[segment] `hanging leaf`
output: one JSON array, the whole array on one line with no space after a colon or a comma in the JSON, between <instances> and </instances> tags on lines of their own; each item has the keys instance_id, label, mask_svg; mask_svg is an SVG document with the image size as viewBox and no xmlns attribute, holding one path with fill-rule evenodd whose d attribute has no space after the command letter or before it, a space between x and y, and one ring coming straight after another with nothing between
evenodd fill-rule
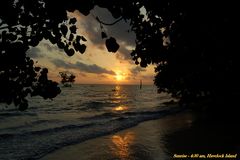
<instances>
[{"instance_id":1,"label":"hanging leaf","mask_svg":"<svg viewBox=\"0 0 240 160\"><path fill-rule=\"evenodd\" d=\"M70 27L71 34L72 33L76 34L77 27L74 25Z\"/></svg>"},{"instance_id":2,"label":"hanging leaf","mask_svg":"<svg viewBox=\"0 0 240 160\"><path fill-rule=\"evenodd\" d=\"M71 18L69 22L69 24L75 24L77 20L75 19L77 18Z\"/></svg>"},{"instance_id":3,"label":"hanging leaf","mask_svg":"<svg viewBox=\"0 0 240 160\"><path fill-rule=\"evenodd\" d=\"M59 41L58 43L57 41L57 46L61 49L62 49L66 46L65 45L63 42Z\"/></svg>"},{"instance_id":4,"label":"hanging leaf","mask_svg":"<svg viewBox=\"0 0 240 160\"><path fill-rule=\"evenodd\" d=\"M78 42L75 41L73 44L73 46L75 50L81 52L79 53L84 53L86 49L86 45L82 44L80 44L78 40Z\"/></svg>"},{"instance_id":5,"label":"hanging leaf","mask_svg":"<svg viewBox=\"0 0 240 160\"><path fill-rule=\"evenodd\" d=\"M81 36L82 41L86 41L85 42L87 41L85 37Z\"/></svg>"},{"instance_id":6,"label":"hanging leaf","mask_svg":"<svg viewBox=\"0 0 240 160\"><path fill-rule=\"evenodd\" d=\"M135 64L138 65L140 63L137 61L135 61Z\"/></svg>"},{"instance_id":7,"label":"hanging leaf","mask_svg":"<svg viewBox=\"0 0 240 160\"><path fill-rule=\"evenodd\" d=\"M68 29L66 25L61 25L60 29L62 33L64 36L65 37L68 31Z\"/></svg>"},{"instance_id":8,"label":"hanging leaf","mask_svg":"<svg viewBox=\"0 0 240 160\"><path fill-rule=\"evenodd\" d=\"M78 49L80 53L84 53L86 49L86 45L82 44L80 45L79 45Z\"/></svg>"},{"instance_id":9,"label":"hanging leaf","mask_svg":"<svg viewBox=\"0 0 240 160\"><path fill-rule=\"evenodd\" d=\"M65 53L69 56L73 56L74 54L74 49L70 48L69 50L67 45L64 49Z\"/></svg>"},{"instance_id":10,"label":"hanging leaf","mask_svg":"<svg viewBox=\"0 0 240 160\"><path fill-rule=\"evenodd\" d=\"M72 41L74 37L73 33L72 35L71 33L69 36L69 41Z\"/></svg>"},{"instance_id":11,"label":"hanging leaf","mask_svg":"<svg viewBox=\"0 0 240 160\"><path fill-rule=\"evenodd\" d=\"M101 35L102 39L107 38L107 34L105 32L101 32Z\"/></svg>"},{"instance_id":12,"label":"hanging leaf","mask_svg":"<svg viewBox=\"0 0 240 160\"><path fill-rule=\"evenodd\" d=\"M117 43L115 38L111 37L108 39L107 39L105 43L107 48L109 52L114 52L115 53L119 48L119 44Z\"/></svg>"},{"instance_id":13,"label":"hanging leaf","mask_svg":"<svg viewBox=\"0 0 240 160\"><path fill-rule=\"evenodd\" d=\"M141 60L140 65L142 67L146 68L147 66L147 62L144 60L145 61Z\"/></svg>"},{"instance_id":14,"label":"hanging leaf","mask_svg":"<svg viewBox=\"0 0 240 160\"><path fill-rule=\"evenodd\" d=\"M39 72L41 68L39 67L34 67L34 70L37 72Z\"/></svg>"},{"instance_id":15,"label":"hanging leaf","mask_svg":"<svg viewBox=\"0 0 240 160\"><path fill-rule=\"evenodd\" d=\"M77 36L75 41L78 42L80 41L81 37L82 36L77 35L79 36Z\"/></svg>"}]
</instances>

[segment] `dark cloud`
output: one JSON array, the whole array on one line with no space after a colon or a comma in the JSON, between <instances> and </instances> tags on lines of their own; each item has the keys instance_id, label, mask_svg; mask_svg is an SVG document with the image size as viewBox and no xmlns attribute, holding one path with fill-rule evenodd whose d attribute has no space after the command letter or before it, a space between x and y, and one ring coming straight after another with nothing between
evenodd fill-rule
<instances>
[{"instance_id":1,"label":"dark cloud","mask_svg":"<svg viewBox=\"0 0 240 160\"><path fill-rule=\"evenodd\" d=\"M122 20L117 23L113 25L107 26L105 25L103 26L109 36L113 36L114 37L120 41L124 41L127 45L131 45L134 46L135 44L135 33L130 31L131 30L130 23L123 20ZM99 19L103 22L107 23L111 23L116 21L116 19L112 17L111 13L106 9L98 7L96 7L92 10L92 14L99 17Z\"/></svg>"},{"instance_id":2,"label":"dark cloud","mask_svg":"<svg viewBox=\"0 0 240 160\"><path fill-rule=\"evenodd\" d=\"M107 26L108 25L103 25L103 29L101 29L100 24L95 18L97 16L102 22L109 23L116 21L112 16L110 12L106 9L98 7L95 7L91 12L89 16L85 17L80 13L78 13L80 17L81 26L83 26L87 32L88 36L88 37L93 43L93 44L102 49L105 44L105 39L101 39L101 32L104 31L108 36L109 37L115 37L118 43L124 42L127 45L131 46L135 46L135 33L130 31L130 26L129 22L124 22L126 21L122 20L117 23L113 25ZM81 32L81 28L79 28L80 34Z\"/></svg>"},{"instance_id":3,"label":"dark cloud","mask_svg":"<svg viewBox=\"0 0 240 160\"><path fill-rule=\"evenodd\" d=\"M130 70L131 74L136 76L137 75L141 72L146 71L146 69L139 66L137 66L135 67Z\"/></svg>"},{"instance_id":4,"label":"dark cloud","mask_svg":"<svg viewBox=\"0 0 240 160\"><path fill-rule=\"evenodd\" d=\"M58 47L53 45L49 43L42 43L42 45L41 43L42 47L46 48L47 50L51 52L51 51L55 51L60 49Z\"/></svg>"},{"instance_id":5,"label":"dark cloud","mask_svg":"<svg viewBox=\"0 0 240 160\"><path fill-rule=\"evenodd\" d=\"M79 19L78 19L80 23L79 22L80 26L78 29L80 33L82 33L81 29L82 29L86 30L87 34L88 35L84 35L83 33L83 36L92 42L93 42L94 45L98 45L102 46L104 44L104 40L101 37L101 30L100 25L94 17L95 16L90 15L86 17L86 16L83 15L79 12L75 12L79 17Z\"/></svg>"},{"instance_id":6,"label":"dark cloud","mask_svg":"<svg viewBox=\"0 0 240 160\"><path fill-rule=\"evenodd\" d=\"M78 62L74 65L82 71L89 73L95 73L99 74L104 73L108 74L115 75L115 72L108 70L97 65L96 64L88 65L81 62Z\"/></svg>"},{"instance_id":7,"label":"dark cloud","mask_svg":"<svg viewBox=\"0 0 240 160\"><path fill-rule=\"evenodd\" d=\"M27 51L27 55L31 58L40 58L44 56L41 54L41 50L39 48L35 47L33 48L32 48Z\"/></svg>"},{"instance_id":8,"label":"dark cloud","mask_svg":"<svg viewBox=\"0 0 240 160\"><path fill-rule=\"evenodd\" d=\"M52 63L57 67L61 67L67 69L78 69L82 72L90 73L101 74L106 74L115 75L115 72L114 72L110 70L108 70L99 66L95 64L93 64L89 65L81 62L76 62L75 64L67 63L64 61L59 59L56 59L52 60Z\"/></svg>"},{"instance_id":9,"label":"dark cloud","mask_svg":"<svg viewBox=\"0 0 240 160\"><path fill-rule=\"evenodd\" d=\"M63 53L64 55L64 51L61 49L60 49L55 45L54 45L47 41L43 41L36 47L34 47L28 50L27 55L32 58L41 58L45 56L51 52L58 53ZM47 50L44 50L45 49Z\"/></svg>"},{"instance_id":10,"label":"dark cloud","mask_svg":"<svg viewBox=\"0 0 240 160\"><path fill-rule=\"evenodd\" d=\"M131 51L127 49L124 45L121 45L118 52L117 51L116 58L119 60L125 60L130 62L134 62L133 61L130 54L131 52Z\"/></svg>"},{"instance_id":11,"label":"dark cloud","mask_svg":"<svg viewBox=\"0 0 240 160\"><path fill-rule=\"evenodd\" d=\"M42 43L41 42L41 46L44 48L45 48L50 52L57 52L55 51L63 53L64 52L63 49L59 49L57 45L54 45L47 41L46 41Z\"/></svg>"},{"instance_id":12,"label":"dark cloud","mask_svg":"<svg viewBox=\"0 0 240 160\"><path fill-rule=\"evenodd\" d=\"M57 67L60 67L68 69L73 69L77 68L73 65L75 64L71 64L59 59L54 59L50 61Z\"/></svg>"}]
</instances>

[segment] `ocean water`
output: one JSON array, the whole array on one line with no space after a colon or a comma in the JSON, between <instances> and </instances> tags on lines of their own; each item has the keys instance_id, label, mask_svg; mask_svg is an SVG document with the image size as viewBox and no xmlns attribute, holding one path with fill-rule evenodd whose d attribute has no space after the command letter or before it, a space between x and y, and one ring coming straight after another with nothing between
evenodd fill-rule
<instances>
[{"instance_id":1,"label":"ocean water","mask_svg":"<svg viewBox=\"0 0 240 160\"><path fill-rule=\"evenodd\" d=\"M27 111L21 112L10 106L6 108L4 104L0 104L0 159L3 160L38 159L55 150L65 146L82 142L86 140L113 133L133 126L143 121L159 118L178 111L174 106L170 107L164 103L173 100L168 94L164 93L158 94L155 86L149 85L144 85L141 90L138 85L73 85L73 87L61 87L62 90L61 94L52 100L44 100L40 97L33 97L29 99L29 107Z\"/></svg>"}]
</instances>

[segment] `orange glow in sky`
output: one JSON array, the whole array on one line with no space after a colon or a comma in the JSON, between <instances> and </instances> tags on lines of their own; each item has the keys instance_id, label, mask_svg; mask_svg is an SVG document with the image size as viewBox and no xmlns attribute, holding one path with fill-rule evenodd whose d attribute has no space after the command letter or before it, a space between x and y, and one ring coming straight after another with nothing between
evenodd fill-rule
<instances>
[{"instance_id":1,"label":"orange glow in sky","mask_svg":"<svg viewBox=\"0 0 240 160\"><path fill-rule=\"evenodd\" d=\"M61 77L59 76L59 72L67 71L72 72L76 76L75 83L80 84L139 84L139 79L143 80L143 84L153 84L154 66L152 65L146 68L141 68L138 64L138 67L132 60L130 54L135 47L135 33L126 31L130 29L130 26L124 21L119 22L110 28L106 28L107 35L116 38L116 39L120 46L119 50L115 53L109 53L106 48L105 43L105 39L101 39L101 29L98 23L93 16L83 16L77 11L72 13L68 12L68 17L77 17L77 31L79 35L83 35L87 40L85 43L87 48L84 54L76 53L70 57L65 54L63 50L59 49L56 45L51 44L48 40L43 40L37 47L30 49L28 55L36 62L37 60L36 66L44 67L48 68L49 72L48 77L52 80L59 82L61 81ZM111 18L111 13L107 17L107 13L103 16L99 15L100 19L110 22L115 20ZM106 12L102 8L101 13Z\"/></svg>"},{"instance_id":2,"label":"orange glow in sky","mask_svg":"<svg viewBox=\"0 0 240 160\"><path fill-rule=\"evenodd\" d=\"M121 81L126 79L126 74L121 72L117 72L115 77L117 81Z\"/></svg>"}]
</instances>

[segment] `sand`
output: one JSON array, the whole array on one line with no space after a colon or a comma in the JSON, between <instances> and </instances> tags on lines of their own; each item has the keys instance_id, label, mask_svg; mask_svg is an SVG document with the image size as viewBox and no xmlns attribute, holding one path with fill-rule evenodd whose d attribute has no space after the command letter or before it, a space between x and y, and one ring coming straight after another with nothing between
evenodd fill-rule
<instances>
[{"instance_id":1,"label":"sand","mask_svg":"<svg viewBox=\"0 0 240 160\"><path fill-rule=\"evenodd\" d=\"M209 156L222 156L231 155L237 157L232 159L240 159L240 141L238 127L239 121L229 121L224 117L221 116L217 118L212 116L206 117L204 112L203 116L192 112L186 111L184 112L167 116L160 119L147 121L143 122L136 126L113 134L92 139L78 144L65 147L49 154L42 158L41 160L158 160L181 159L179 158L174 158L174 155L200 156L206 156L205 159L213 159L211 158L207 158L208 154L212 154ZM191 159L189 158L182 158L183 159ZM224 157L226 159L230 159L225 157Z\"/></svg>"},{"instance_id":2,"label":"sand","mask_svg":"<svg viewBox=\"0 0 240 160\"><path fill-rule=\"evenodd\" d=\"M189 112L185 112L183 113L179 113L175 115L167 116L160 119L148 121L143 122L136 126L122 131L117 132L113 134L96 138L74 145L67 146L45 156L40 160L118 160L135 160L140 159L149 160L170 159L173 155L170 153L168 153L165 140L166 135L174 134L175 131L190 127L193 119L193 115Z\"/></svg>"}]
</instances>

